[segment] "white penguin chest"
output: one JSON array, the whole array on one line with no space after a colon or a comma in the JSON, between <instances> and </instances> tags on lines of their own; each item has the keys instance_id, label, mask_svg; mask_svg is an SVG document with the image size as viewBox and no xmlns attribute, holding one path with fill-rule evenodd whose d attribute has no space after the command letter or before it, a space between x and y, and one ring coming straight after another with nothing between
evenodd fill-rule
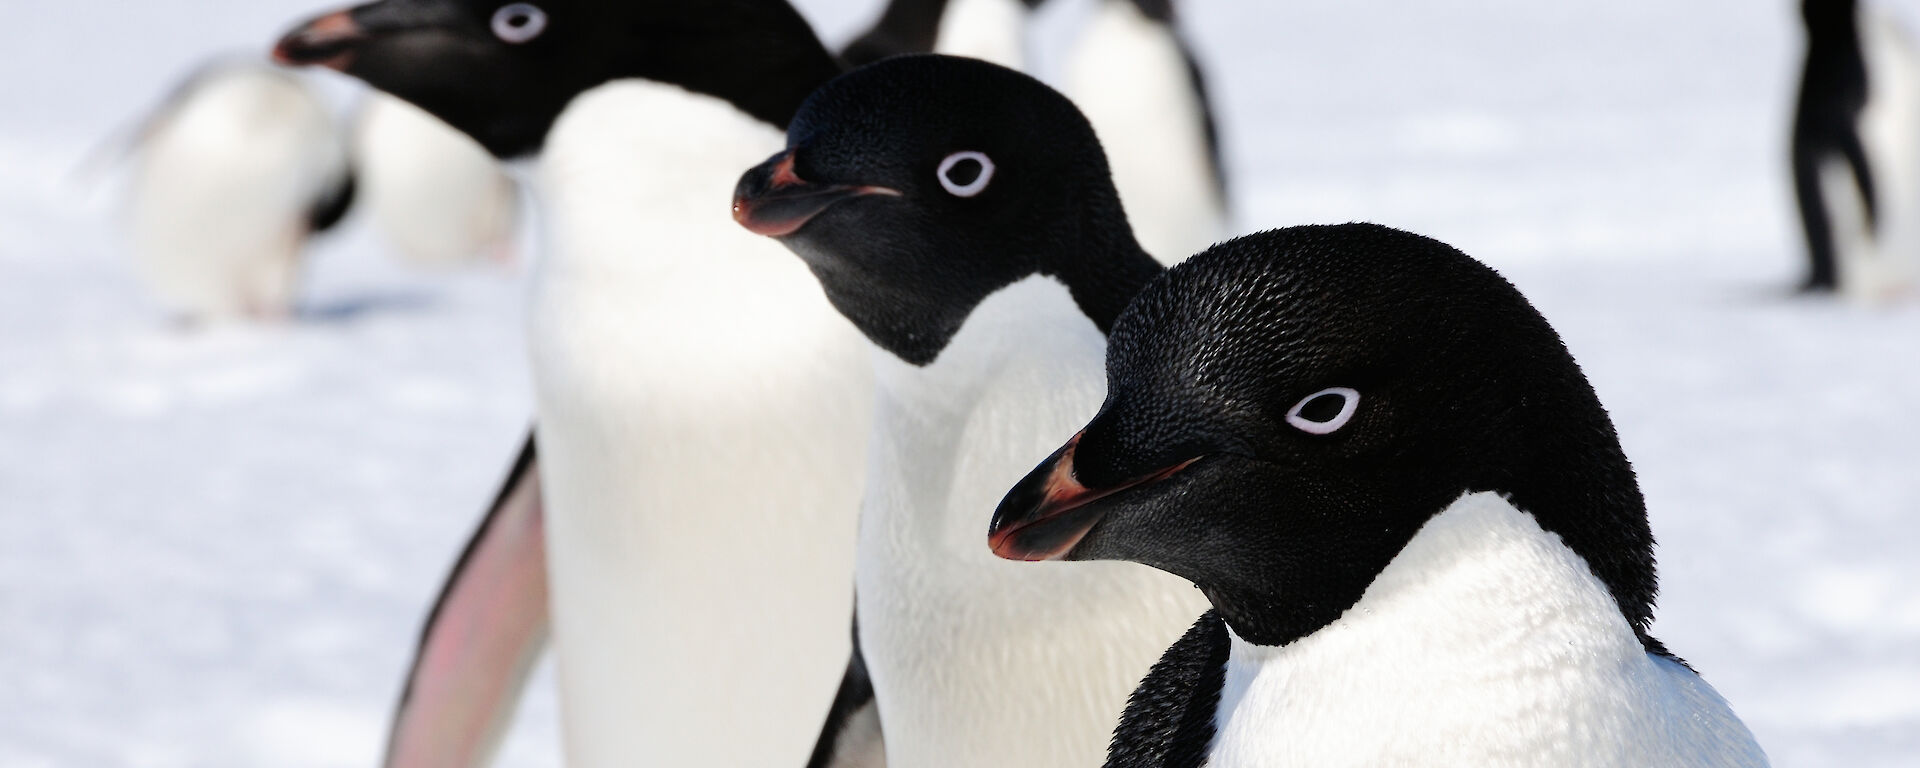
<instances>
[{"instance_id":1,"label":"white penguin chest","mask_svg":"<svg viewBox=\"0 0 1920 768\"><path fill-rule=\"evenodd\" d=\"M890 762L901 765L1038 766L1098 764L1129 690L1205 605L1191 585L1165 574L1129 563L1017 563L996 559L987 545L987 524L1003 493L1095 414L1104 395L1104 338L1074 304L1066 289L1051 278L1034 277L1011 286L984 301L934 365L916 369L880 352L881 393L857 565L861 638L876 689Z\"/></svg>"},{"instance_id":2,"label":"white penguin chest","mask_svg":"<svg viewBox=\"0 0 1920 768\"><path fill-rule=\"evenodd\" d=\"M1209 762L1212 768L1409 765L1549 766L1756 766L1766 761L1744 726L1705 681L1670 660L1647 655L1604 587L1573 552L1495 493L1467 494L1427 524L1346 614L1324 629L1285 647L1256 646L1233 636Z\"/></svg>"}]
</instances>

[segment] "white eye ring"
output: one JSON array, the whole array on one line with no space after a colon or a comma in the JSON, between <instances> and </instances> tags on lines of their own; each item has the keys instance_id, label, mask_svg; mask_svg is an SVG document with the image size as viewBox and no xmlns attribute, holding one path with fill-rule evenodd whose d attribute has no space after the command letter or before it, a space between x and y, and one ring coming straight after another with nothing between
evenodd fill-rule
<instances>
[{"instance_id":1,"label":"white eye ring","mask_svg":"<svg viewBox=\"0 0 1920 768\"><path fill-rule=\"evenodd\" d=\"M945 158L939 167L937 175L944 189L957 197L970 198L979 194L990 184L995 172L995 164L986 154L976 151L963 151L952 154ZM980 166L979 175L967 184L959 184L949 177L950 172L960 164L969 160L976 161Z\"/></svg>"},{"instance_id":2,"label":"white eye ring","mask_svg":"<svg viewBox=\"0 0 1920 768\"><path fill-rule=\"evenodd\" d=\"M547 14L539 7L533 4L521 2L509 4L498 9L492 18L491 25L493 33L503 41L512 44L521 44L531 41L544 32L548 22Z\"/></svg>"},{"instance_id":3,"label":"white eye ring","mask_svg":"<svg viewBox=\"0 0 1920 768\"><path fill-rule=\"evenodd\" d=\"M1356 413L1361 395L1354 389L1343 387L1334 387L1317 392L1304 398L1292 408L1287 417L1287 422L1294 427L1309 434L1324 435L1330 434L1344 427ZM1337 396L1343 399L1342 408L1334 417L1326 421L1315 421L1305 417L1303 412L1309 404L1328 396Z\"/></svg>"}]
</instances>

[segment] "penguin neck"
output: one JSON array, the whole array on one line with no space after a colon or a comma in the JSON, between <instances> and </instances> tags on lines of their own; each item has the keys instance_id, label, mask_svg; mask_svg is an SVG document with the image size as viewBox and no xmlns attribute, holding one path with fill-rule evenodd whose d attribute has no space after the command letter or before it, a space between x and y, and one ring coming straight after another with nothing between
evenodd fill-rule
<instances>
[{"instance_id":1,"label":"penguin neck","mask_svg":"<svg viewBox=\"0 0 1920 768\"><path fill-rule=\"evenodd\" d=\"M633 47L645 60L628 63L623 69L635 77L663 82L726 101L744 113L784 131L808 96L843 72L840 64L796 15L797 28L769 42L765 36L751 37L725 34L716 38L733 45L715 46L715 36L692 33L663 34Z\"/></svg>"},{"instance_id":2,"label":"penguin neck","mask_svg":"<svg viewBox=\"0 0 1920 768\"><path fill-rule=\"evenodd\" d=\"M742 269L736 258L758 264L767 250L731 220L725 201L730 197L733 174L779 148L781 132L721 99L652 80L633 79L609 82L577 97L557 122L550 140L532 172L535 197L544 217L542 229L549 246L535 269L536 284L552 284L559 279L597 291L622 279L653 287L672 283L664 278L718 270L735 278L767 276L769 268Z\"/></svg>"},{"instance_id":3,"label":"penguin neck","mask_svg":"<svg viewBox=\"0 0 1920 768\"><path fill-rule=\"evenodd\" d=\"M1078 246L1051 252L1041 265L1039 272L1057 277L1068 289L1079 308L1103 334L1110 333L1120 314L1138 293L1166 269L1138 244L1115 193L1110 192L1076 208L1079 214L1075 224Z\"/></svg>"},{"instance_id":4,"label":"penguin neck","mask_svg":"<svg viewBox=\"0 0 1920 768\"><path fill-rule=\"evenodd\" d=\"M1285 645L1256 645L1234 629L1217 717L1214 765L1246 765L1291 738L1299 748L1286 753L1318 755L1331 762L1354 743L1378 744L1381 732L1396 734L1395 746L1460 738L1458 749L1477 749L1484 739L1491 754L1507 739L1526 745L1529 736L1502 733L1547 721L1564 711L1592 715L1596 728L1622 724L1614 718L1639 716L1645 688L1658 673L1609 593L1580 556L1500 494L1468 493L1429 520L1338 621ZM1543 704L1536 689L1542 679L1556 683L1554 700ZM1472 765L1475 752L1444 761ZM1291 730L1299 722L1316 726Z\"/></svg>"}]
</instances>

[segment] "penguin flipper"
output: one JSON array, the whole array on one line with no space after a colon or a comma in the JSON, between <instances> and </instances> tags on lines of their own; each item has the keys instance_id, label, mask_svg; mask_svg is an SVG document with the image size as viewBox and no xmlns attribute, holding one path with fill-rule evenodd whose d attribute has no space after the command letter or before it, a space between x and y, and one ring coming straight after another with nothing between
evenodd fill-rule
<instances>
[{"instance_id":1,"label":"penguin flipper","mask_svg":"<svg viewBox=\"0 0 1920 768\"><path fill-rule=\"evenodd\" d=\"M876 705L874 692L859 641L857 613L853 625L853 645L847 670L830 709L820 737L807 764L807 768L883 768L886 764L883 733Z\"/></svg>"},{"instance_id":2,"label":"penguin flipper","mask_svg":"<svg viewBox=\"0 0 1920 768\"><path fill-rule=\"evenodd\" d=\"M545 645L549 629L548 596L543 517L536 451L530 435L498 497L457 562L427 620L392 724L383 765L392 768L482 766L487 765L513 712L534 663Z\"/></svg>"},{"instance_id":3,"label":"penguin flipper","mask_svg":"<svg viewBox=\"0 0 1920 768\"><path fill-rule=\"evenodd\" d=\"M1229 650L1227 627L1217 612L1209 610L1163 655L1131 695L1111 741L1105 768L1199 768L1206 763L1214 729L1214 718L1224 682Z\"/></svg>"}]
</instances>

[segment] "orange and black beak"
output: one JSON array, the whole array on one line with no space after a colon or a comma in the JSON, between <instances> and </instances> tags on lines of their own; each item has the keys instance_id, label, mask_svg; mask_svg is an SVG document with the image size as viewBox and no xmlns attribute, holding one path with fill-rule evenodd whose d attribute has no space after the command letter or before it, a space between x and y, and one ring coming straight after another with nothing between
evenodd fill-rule
<instances>
[{"instance_id":1,"label":"orange and black beak","mask_svg":"<svg viewBox=\"0 0 1920 768\"><path fill-rule=\"evenodd\" d=\"M733 214L736 221L755 234L778 238L793 234L831 206L849 199L866 196L901 196L899 191L879 186L814 184L800 178L794 169L795 151L789 150L748 171L737 185L733 205Z\"/></svg>"},{"instance_id":2,"label":"orange and black beak","mask_svg":"<svg viewBox=\"0 0 1920 768\"><path fill-rule=\"evenodd\" d=\"M1026 561L1058 560L1066 558L1104 515L1104 511L1091 507L1095 502L1127 490L1159 482L1191 466L1198 458L1188 460L1139 478L1106 488L1088 488L1075 476L1074 457L1083 433L1074 437L1013 488L997 508L989 530L989 544L995 554L1004 559Z\"/></svg>"},{"instance_id":3,"label":"orange and black beak","mask_svg":"<svg viewBox=\"0 0 1920 768\"><path fill-rule=\"evenodd\" d=\"M299 66L314 65L344 71L351 65L360 47L370 39L367 30L354 18L353 9L345 9L321 16L305 23L285 34L272 51L273 61L284 65Z\"/></svg>"}]
</instances>

